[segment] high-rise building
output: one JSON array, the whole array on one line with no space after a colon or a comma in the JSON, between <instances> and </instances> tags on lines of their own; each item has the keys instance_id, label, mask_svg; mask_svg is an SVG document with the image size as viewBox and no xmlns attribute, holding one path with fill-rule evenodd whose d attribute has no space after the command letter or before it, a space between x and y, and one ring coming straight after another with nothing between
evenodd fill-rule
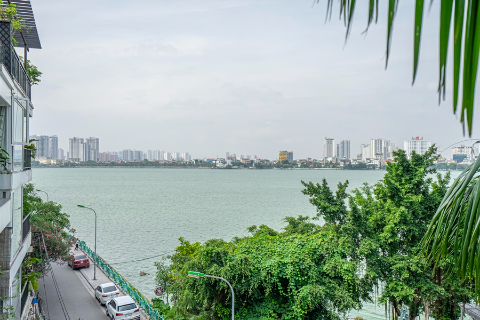
<instances>
[{"instance_id":1,"label":"high-rise building","mask_svg":"<svg viewBox=\"0 0 480 320\"><path fill-rule=\"evenodd\" d=\"M144 157L142 156L144 155L143 151L139 150L133 150L133 160L138 161L143 161Z\"/></svg>"},{"instance_id":2,"label":"high-rise building","mask_svg":"<svg viewBox=\"0 0 480 320\"><path fill-rule=\"evenodd\" d=\"M69 139L69 161L78 162L84 161L84 138L74 137Z\"/></svg>"},{"instance_id":3,"label":"high-rise building","mask_svg":"<svg viewBox=\"0 0 480 320\"><path fill-rule=\"evenodd\" d=\"M98 158L99 150L99 138L91 137L86 139L85 144L89 145L84 149L89 151L84 153L84 161L93 161L97 162L99 157Z\"/></svg>"},{"instance_id":4,"label":"high-rise building","mask_svg":"<svg viewBox=\"0 0 480 320\"><path fill-rule=\"evenodd\" d=\"M382 139L378 138L380 139L371 139L370 144L370 157L368 158L375 159L383 160L386 159L393 159L393 151L395 151L398 149L390 140Z\"/></svg>"},{"instance_id":5,"label":"high-rise building","mask_svg":"<svg viewBox=\"0 0 480 320\"><path fill-rule=\"evenodd\" d=\"M328 138L326 137L324 141L323 157L326 158L331 158L335 157L335 142L333 138Z\"/></svg>"},{"instance_id":6,"label":"high-rise building","mask_svg":"<svg viewBox=\"0 0 480 320\"><path fill-rule=\"evenodd\" d=\"M230 152L226 152L226 158L227 160L230 156Z\"/></svg>"},{"instance_id":7,"label":"high-rise building","mask_svg":"<svg viewBox=\"0 0 480 320\"><path fill-rule=\"evenodd\" d=\"M61 148L59 148L57 149L58 159L65 160L64 150Z\"/></svg>"},{"instance_id":8,"label":"high-rise building","mask_svg":"<svg viewBox=\"0 0 480 320\"><path fill-rule=\"evenodd\" d=\"M340 159L345 159L343 158L350 159L350 140L341 140L339 144L337 144L337 157Z\"/></svg>"},{"instance_id":9,"label":"high-rise building","mask_svg":"<svg viewBox=\"0 0 480 320\"><path fill-rule=\"evenodd\" d=\"M169 152L165 152L164 156L164 160L171 161L172 159L172 154Z\"/></svg>"},{"instance_id":10,"label":"high-rise building","mask_svg":"<svg viewBox=\"0 0 480 320\"><path fill-rule=\"evenodd\" d=\"M370 144L362 144L361 147L361 157L362 161L366 161L367 159L371 159Z\"/></svg>"},{"instance_id":11,"label":"high-rise building","mask_svg":"<svg viewBox=\"0 0 480 320\"><path fill-rule=\"evenodd\" d=\"M424 154L432 145L433 144L429 141L423 140L423 137L417 137L412 137L412 139L410 140L404 141L404 149L408 157L410 157L412 152L414 151L418 154Z\"/></svg>"},{"instance_id":12,"label":"high-rise building","mask_svg":"<svg viewBox=\"0 0 480 320\"><path fill-rule=\"evenodd\" d=\"M147 153L147 159L148 161L152 161L157 160L155 156L155 151L153 150L148 150Z\"/></svg>"},{"instance_id":13,"label":"high-rise building","mask_svg":"<svg viewBox=\"0 0 480 320\"><path fill-rule=\"evenodd\" d=\"M59 159L58 152L58 138L55 134L54 136L49 137L49 151L48 158L55 159Z\"/></svg>"}]
</instances>

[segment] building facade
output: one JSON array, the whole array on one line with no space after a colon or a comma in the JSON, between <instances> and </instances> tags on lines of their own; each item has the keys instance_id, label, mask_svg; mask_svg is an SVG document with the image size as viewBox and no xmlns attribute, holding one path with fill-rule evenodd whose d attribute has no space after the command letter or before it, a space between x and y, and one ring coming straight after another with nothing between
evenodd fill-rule
<instances>
[{"instance_id":1,"label":"building facade","mask_svg":"<svg viewBox=\"0 0 480 320\"><path fill-rule=\"evenodd\" d=\"M0 297L7 297L0 301L2 307L11 307L15 316L8 319L25 319L31 306L32 298L30 293L29 282L22 284L22 264L31 247L32 241L30 226L30 216L24 216L23 199L23 189L25 184L31 181L32 177L31 164L31 150L24 147L30 144L29 122L33 114L33 105L31 101L31 83L21 61L13 48L14 44L10 35L11 29L9 21L0 21L0 33L8 35L0 38L1 50L0 61L1 65L0 72L0 119L2 120L0 125L1 147L7 151L8 161L0 162L0 215ZM15 46L26 46L30 49L41 48L36 30L29 37L22 39L17 31ZM20 16L25 12L31 10L30 1L11 0L11 3L21 5ZM42 139L42 144L36 142L37 150L41 148L42 155L48 154L48 147L45 151L46 143ZM34 22L30 30L36 29L34 16L29 15L21 17Z\"/></svg>"},{"instance_id":2,"label":"building facade","mask_svg":"<svg viewBox=\"0 0 480 320\"><path fill-rule=\"evenodd\" d=\"M340 159L350 159L350 140L341 140L339 144L337 144L337 154L336 156Z\"/></svg>"},{"instance_id":3,"label":"building facade","mask_svg":"<svg viewBox=\"0 0 480 320\"><path fill-rule=\"evenodd\" d=\"M67 160L74 162L79 162L83 161L84 157L84 139L79 137L74 137L69 139L69 157Z\"/></svg>"},{"instance_id":4,"label":"building facade","mask_svg":"<svg viewBox=\"0 0 480 320\"><path fill-rule=\"evenodd\" d=\"M412 152L415 151L415 153L422 155L423 154L433 145L430 141L423 140L423 137L417 137L419 136L415 137L411 137L413 138L410 140L404 141L404 149L408 157L410 157Z\"/></svg>"},{"instance_id":5,"label":"building facade","mask_svg":"<svg viewBox=\"0 0 480 320\"><path fill-rule=\"evenodd\" d=\"M323 154L323 158L332 158L336 156L335 153L335 141L333 138L329 138L325 137L324 143Z\"/></svg>"}]
</instances>

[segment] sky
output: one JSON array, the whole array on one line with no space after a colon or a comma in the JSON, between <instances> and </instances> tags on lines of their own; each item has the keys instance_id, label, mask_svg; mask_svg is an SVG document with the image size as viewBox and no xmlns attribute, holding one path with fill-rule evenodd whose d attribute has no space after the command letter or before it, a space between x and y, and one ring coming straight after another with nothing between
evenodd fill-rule
<instances>
[{"instance_id":1,"label":"sky","mask_svg":"<svg viewBox=\"0 0 480 320\"><path fill-rule=\"evenodd\" d=\"M127 149L188 152L195 158L222 156L227 152L276 159L280 150L292 150L295 158L322 158L324 137L351 141L351 156L360 153L360 145L374 138L388 139L403 148L403 141L418 136L435 143L443 149L456 142L466 140L459 119L452 111L452 63L447 72L447 100L438 105L438 2L426 13L417 80L412 87L414 2L401 2L395 22L391 56L386 70L385 65L387 2L380 2L379 22L364 33L367 21L367 0L358 3L351 35L346 43L344 23L338 19L336 2L331 21L325 22L326 0L316 5L310 0L289 1L285 0L141 0L133 2L121 0L86 1L31 0L43 49L30 51L29 58L43 73L40 84L32 89L32 101L35 107L30 129L31 134L58 135L60 147L67 151L69 137L99 137L100 152ZM480 138L480 129L475 125L472 138ZM474 121L478 122L478 111Z\"/></svg>"}]
</instances>

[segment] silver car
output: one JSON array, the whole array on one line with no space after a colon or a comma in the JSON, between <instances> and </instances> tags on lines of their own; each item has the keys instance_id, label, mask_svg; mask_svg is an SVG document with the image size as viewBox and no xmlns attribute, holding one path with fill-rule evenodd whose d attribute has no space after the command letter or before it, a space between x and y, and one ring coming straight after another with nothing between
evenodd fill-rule
<instances>
[{"instance_id":1,"label":"silver car","mask_svg":"<svg viewBox=\"0 0 480 320\"><path fill-rule=\"evenodd\" d=\"M100 303L101 304L105 304L115 297L119 297L120 293L118 289L114 283L110 282L111 283L105 283L98 286L95 290L95 297Z\"/></svg>"},{"instance_id":2,"label":"silver car","mask_svg":"<svg viewBox=\"0 0 480 320\"><path fill-rule=\"evenodd\" d=\"M106 313L109 318L113 320L118 320L131 319L140 320L140 312L139 308L133 299L129 296L122 296L120 297L114 298L106 304Z\"/></svg>"}]
</instances>

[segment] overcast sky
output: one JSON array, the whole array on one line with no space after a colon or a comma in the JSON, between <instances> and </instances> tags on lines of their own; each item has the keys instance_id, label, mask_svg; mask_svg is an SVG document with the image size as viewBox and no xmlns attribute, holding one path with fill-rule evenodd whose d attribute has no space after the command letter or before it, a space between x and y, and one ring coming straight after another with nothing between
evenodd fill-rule
<instances>
[{"instance_id":1,"label":"overcast sky","mask_svg":"<svg viewBox=\"0 0 480 320\"><path fill-rule=\"evenodd\" d=\"M324 137L351 140L352 157L360 152L360 145L374 138L390 139L400 147L413 136L421 136L444 147L465 138L457 116L453 115L451 103L452 65L449 70L447 101L438 106L438 1L426 17L418 79L412 88L413 2L401 2L395 26L392 51L388 68L385 72L385 58L387 2L381 2L379 23L371 28L366 36L362 34L366 25L366 0L359 3L351 36L346 46L344 41L345 29L335 14L331 22L325 24L326 1L319 5L312 5L312 0L290 1L268 0L215 0L87 1L31 0L43 49L30 51L29 58L43 72L42 81L33 91L34 116L31 122L31 134L58 135L60 147L68 151L68 137L100 137L100 152L126 149L188 151L195 157L223 156L227 152L275 159L279 150L294 150L294 158L322 157ZM472 137L480 137L478 125Z\"/></svg>"}]
</instances>

